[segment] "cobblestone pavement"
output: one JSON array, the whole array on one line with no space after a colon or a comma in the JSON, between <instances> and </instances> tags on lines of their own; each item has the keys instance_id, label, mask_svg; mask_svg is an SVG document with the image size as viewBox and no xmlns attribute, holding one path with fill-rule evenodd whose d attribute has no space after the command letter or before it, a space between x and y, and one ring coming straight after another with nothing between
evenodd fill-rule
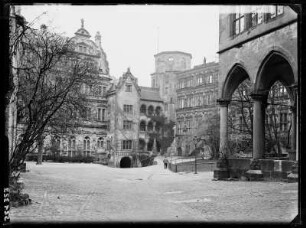
<instances>
[{"instance_id":1,"label":"cobblestone pavement","mask_svg":"<svg viewBox=\"0 0 306 228\"><path fill-rule=\"evenodd\" d=\"M11 222L32 221L47 222L60 221L67 221L71 222L78 221L144 221L148 222L157 221L218 221L222 221L291 222L298 212L298 183L272 182L222 181L212 181L213 172L201 172L197 174L189 173L174 173L163 168L162 158L157 158L158 164L150 167L125 169L113 168L95 164L47 163L38 166L33 162L27 162L28 172L21 174L25 184L24 193L28 193L32 201L32 205L10 209Z\"/></svg>"}]
</instances>

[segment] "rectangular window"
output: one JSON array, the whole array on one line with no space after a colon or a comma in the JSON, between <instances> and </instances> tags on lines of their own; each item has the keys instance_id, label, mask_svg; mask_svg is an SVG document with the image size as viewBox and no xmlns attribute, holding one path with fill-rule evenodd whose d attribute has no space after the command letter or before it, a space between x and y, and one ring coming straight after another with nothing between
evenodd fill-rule
<instances>
[{"instance_id":1,"label":"rectangular window","mask_svg":"<svg viewBox=\"0 0 306 228\"><path fill-rule=\"evenodd\" d=\"M87 107L86 107L83 113L83 115L84 119L89 120L91 119L91 108Z\"/></svg>"},{"instance_id":2,"label":"rectangular window","mask_svg":"<svg viewBox=\"0 0 306 228\"><path fill-rule=\"evenodd\" d=\"M100 108L98 108L98 113L97 114L98 116L97 117L98 121L101 121L102 119L102 109Z\"/></svg>"},{"instance_id":3,"label":"rectangular window","mask_svg":"<svg viewBox=\"0 0 306 228\"><path fill-rule=\"evenodd\" d=\"M132 121L124 120L123 123L123 129L127 130L131 130L132 128Z\"/></svg>"},{"instance_id":4,"label":"rectangular window","mask_svg":"<svg viewBox=\"0 0 306 228\"><path fill-rule=\"evenodd\" d=\"M124 112L127 113L132 113L133 111L133 105L124 105Z\"/></svg>"},{"instance_id":5,"label":"rectangular window","mask_svg":"<svg viewBox=\"0 0 306 228\"><path fill-rule=\"evenodd\" d=\"M130 84L126 84L126 88L125 86L126 90L124 91L128 92L132 92L132 85Z\"/></svg>"},{"instance_id":6,"label":"rectangular window","mask_svg":"<svg viewBox=\"0 0 306 228\"><path fill-rule=\"evenodd\" d=\"M123 140L122 143L122 149L125 150L131 150L132 148L132 140Z\"/></svg>"},{"instance_id":7,"label":"rectangular window","mask_svg":"<svg viewBox=\"0 0 306 228\"><path fill-rule=\"evenodd\" d=\"M102 121L105 121L105 109L102 109Z\"/></svg>"},{"instance_id":8,"label":"rectangular window","mask_svg":"<svg viewBox=\"0 0 306 228\"><path fill-rule=\"evenodd\" d=\"M282 15L284 11L284 6L270 6L269 9L268 19L272 19L277 17L278 16Z\"/></svg>"},{"instance_id":9,"label":"rectangular window","mask_svg":"<svg viewBox=\"0 0 306 228\"><path fill-rule=\"evenodd\" d=\"M232 26L234 27L234 35L237 35L243 32L245 28L245 23L244 25L245 19L245 15L241 13L241 9L239 6L238 11L235 15L234 13L234 18Z\"/></svg>"}]
</instances>

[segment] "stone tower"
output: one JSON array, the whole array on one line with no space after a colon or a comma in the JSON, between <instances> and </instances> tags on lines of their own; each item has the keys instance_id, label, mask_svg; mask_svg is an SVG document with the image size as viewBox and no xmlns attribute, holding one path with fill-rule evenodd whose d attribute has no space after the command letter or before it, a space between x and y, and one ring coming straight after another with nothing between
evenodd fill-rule
<instances>
[{"instance_id":1,"label":"stone tower","mask_svg":"<svg viewBox=\"0 0 306 228\"><path fill-rule=\"evenodd\" d=\"M164 112L166 117L171 120L175 121L175 114L176 92L176 82L177 80L176 73L187 70L191 68L191 63L192 55L188 53L177 51L165 51L154 55L155 59L155 72L151 74L151 87L159 89L160 96L164 102Z\"/></svg>"}]
</instances>

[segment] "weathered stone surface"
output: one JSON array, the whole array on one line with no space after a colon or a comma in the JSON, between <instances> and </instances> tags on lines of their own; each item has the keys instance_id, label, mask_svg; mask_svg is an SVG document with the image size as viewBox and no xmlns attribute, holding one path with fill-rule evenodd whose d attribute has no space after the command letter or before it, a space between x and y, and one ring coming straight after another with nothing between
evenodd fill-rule
<instances>
[{"instance_id":1,"label":"weathered stone surface","mask_svg":"<svg viewBox=\"0 0 306 228\"><path fill-rule=\"evenodd\" d=\"M246 173L246 177L247 177L249 181L262 181L264 176L263 175L262 171L260 170L248 170Z\"/></svg>"}]
</instances>

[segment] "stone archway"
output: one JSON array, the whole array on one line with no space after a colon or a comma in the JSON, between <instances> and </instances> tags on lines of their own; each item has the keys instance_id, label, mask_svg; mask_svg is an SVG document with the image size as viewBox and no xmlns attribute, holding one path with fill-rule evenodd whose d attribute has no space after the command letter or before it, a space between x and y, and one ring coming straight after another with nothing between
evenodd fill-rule
<instances>
[{"instance_id":1,"label":"stone archway","mask_svg":"<svg viewBox=\"0 0 306 228\"><path fill-rule=\"evenodd\" d=\"M132 162L130 158L128 157L122 157L120 161L120 168L131 168L132 164Z\"/></svg>"},{"instance_id":2,"label":"stone archway","mask_svg":"<svg viewBox=\"0 0 306 228\"><path fill-rule=\"evenodd\" d=\"M180 147L178 147L177 151L177 155L180 156L182 156L182 148Z\"/></svg>"},{"instance_id":3,"label":"stone archway","mask_svg":"<svg viewBox=\"0 0 306 228\"><path fill-rule=\"evenodd\" d=\"M224 154L224 155L228 153L228 108L230 101L231 103L232 96L234 92L242 82L243 82L250 79L249 75L243 65L236 63L231 69L227 75L227 76L222 86L221 97L218 101L220 108L220 152Z\"/></svg>"},{"instance_id":4,"label":"stone archway","mask_svg":"<svg viewBox=\"0 0 306 228\"><path fill-rule=\"evenodd\" d=\"M253 108L254 110L253 123L253 158L262 158L264 154L265 146L265 112L268 94L272 86L278 81L285 86L289 94L292 106L292 134L291 139L292 143L292 149L296 151L296 115L297 91L296 87L297 83L294 75L293 68L290 64L285 55L277 51L272 51L265 57L258 71L254 87L254 91L252 96L254 104Z\"/></svg>"}]
</instances>

